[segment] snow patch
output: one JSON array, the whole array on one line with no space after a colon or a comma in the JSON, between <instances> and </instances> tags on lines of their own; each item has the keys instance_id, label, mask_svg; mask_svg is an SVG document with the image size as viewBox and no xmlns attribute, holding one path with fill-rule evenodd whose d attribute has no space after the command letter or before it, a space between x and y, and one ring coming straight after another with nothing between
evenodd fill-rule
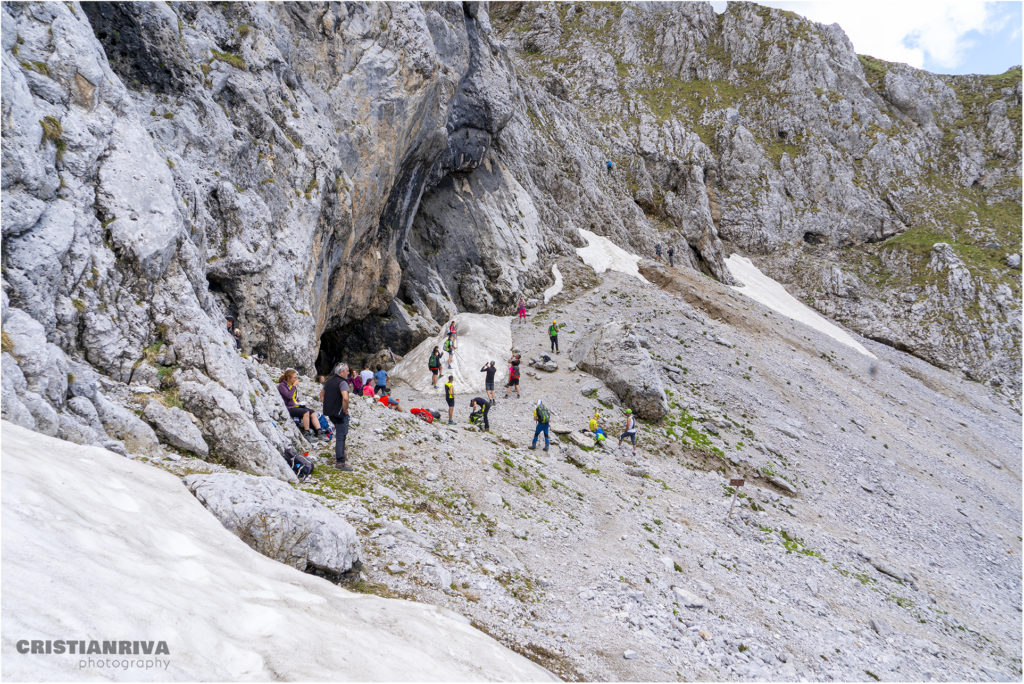
<instances>
[{"instance_id":1,"label":"snow patch","mask_svg":"<svg viewBox=\"0 0 1024 684\"><path fill-rule=\"evenodd\" d=\"M634 277L644 282L648 282L640 273L638 267L639 257L628 252L619 247L607 238L596 234L584 229L579 229L580 234L587 240L589 246L582 248L576 248L576 252L584 262L599 274L609 270L618 271Z\"/></svg>"},{"instance_id":2,"label":"snow patch","mask_svg":"<svg viewBox=\"0 0 1024 684\"><path fill-rule=\"evenodd\" d=\"M737 281L742 282L741 286L732 288L781 314L806 325L871 358L878 358L860 344L847 332L802 303L787 292L781 284L765 275L748 259L734 253L727 258L725 262L730 272Z\"/></svg>"},{"instance_id":3,"label":"snow patch","mask_svg":"<svg viewBox=\"0 0 1024 684\"><path fill-rule=\"evenodd\" d=\"M552 680L551 674L469 626L451 612L428 605L351 593L321 578L308 575L258 554L225 528L171 474L98 448L76 445L33 432L4 421L2 425L2 501L3 533L2 678L7 681L74 680L174 681L306 680ZM17 639L125 639L166 641L168 656L91 656L93 661L167 660L156 668L80 666L82 655L12 655ZM109 505L110 494L127 482L139 509L131 512Z\"/></svg>"},{"instance_id":4,"label":"snow patch","mask_svg":"<svg viewBox=\"0 0 1024 684\"><path fill-rule=\"evenodd\" d=\"M470 392L484 392L485 374L479 371L486 362L495 361L497 369L497 378L503 377L512 346L511 326L509 318L483 314L461 313L455 317L457 336L457 344L451 370L447 368L447 354L442 352L442 364L438 384L441 389L449 374L454 376L454 386L457 396ZM421 393L440 392L431 388L431 374L428 368L429 358L434 347L442 348L447 328L447 322L439 335L425 340L407 354L391 373L391 380L408 386ZM395 395L402 398L400 392Z\"/></svg>"},{"instance_id":5,"label":"snow patch","mask_svg":"<svg viewBox=\"0 0 1024 684\"><path fill-rule=\"evenodd\" d=\"M555 280L554 284L543 293L544 301L545 304L549 302L552 298L561 292L563 288L563 279L557 264L553 264L551 268L552 274Z\"/></svg>"}]
</instances>

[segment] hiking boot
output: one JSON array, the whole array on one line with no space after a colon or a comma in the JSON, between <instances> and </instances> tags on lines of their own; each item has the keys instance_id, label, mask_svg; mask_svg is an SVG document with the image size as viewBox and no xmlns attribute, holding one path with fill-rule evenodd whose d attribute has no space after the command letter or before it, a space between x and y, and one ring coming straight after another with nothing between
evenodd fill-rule
<instances>
[{"instance_id":1,"label":"hiking boot","mask_svg":"<svg viewBox=\"0 0 1024 684\"><path fill-rule=\"evenodd\" d=\"M339 462L341 463L336 462L335 467L338 470L344 472L353 472L353 468L349 466L344 462Z\"/></svg>"},{"instance_id":2,"label":"hiking boot","mask_svg":"<svg viewBox=\"0 0 1024 684\"><path fill-rule=\"evenodd\" d=\"M455 421L451 420L449 420L447 424L450 425L454 425L456 424Z\"/></svg>"},{"instance_id":3,"label":"hiking boot","mask_svg":"<svg viewBox=\"0 0 1024 684\"><path fill-rule=\"evenodd\" d=\"M545 446L542 450L546 452L549 451L549 446Z\"/></svg>"},{"instance_id":4,"label":"hiking boot","mask_svg":"<svg viewBox=\"0 0 1024 684\"><path fill-rule=\"evenodd\" d=\"M535 445L532 445L527 448L530 450L534 450L536 449Z\"/></svg>"}]
</instances>

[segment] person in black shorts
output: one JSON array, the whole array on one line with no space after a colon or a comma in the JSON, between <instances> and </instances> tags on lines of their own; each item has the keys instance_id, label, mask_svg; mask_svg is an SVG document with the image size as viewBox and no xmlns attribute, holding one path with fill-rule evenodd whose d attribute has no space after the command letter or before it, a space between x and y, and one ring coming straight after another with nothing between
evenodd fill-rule
<instances>
[{"instance_id":1,"label":"person in black shorts","mask_svg":"<svg viewBox=\"0 0 1024 684\"><path fill-rule=\"evenodd\" d=\"M446 402L448 406L448 418L449 416L448 424L453 425L455 424L453 418L453 413L455 401L455 395L453 385L454 376L450 375L448 377L448 381L444 386Z\"/></svg>"},{"instance_id":2,"label":"person in black shorts","mask_svg":"<svg viewBox=\"0 0 1024 684\"><path fill-rule=\"evenodd\" d=\"M505 398L508 398L513 387L514 387L518 398L521 398L519 387L520 373L520 358L519 354L515 354L510 362L509 376L509 380L506 386L506 393Z\"/></svg>"},{"instance_id":3,"label":"person in black shorts","mask_svg":"<svg viewBox=\"0 0 1024 684\"><path fill-rule=\"evenodd\" d=\"M492 360L489 364L485 364L480 371L486 373L485 378L485 389L487 398L492 406L496 401L494 393L494 380L496 372L495 362Z\"/></svg>"},{"instance_id":4,"label":"person in black shorts","mask_svg":"<svg viewBox=\"0 0 1024 684\"><path fill-rule=\"evenodd\" d=\"M482 412L481 418L484 431L489 431L488 413L490 406L490 402L480 397L476 397L471 400L470 406L473 411L474 415L478 410Z\"/></svg>"}]
</instances>

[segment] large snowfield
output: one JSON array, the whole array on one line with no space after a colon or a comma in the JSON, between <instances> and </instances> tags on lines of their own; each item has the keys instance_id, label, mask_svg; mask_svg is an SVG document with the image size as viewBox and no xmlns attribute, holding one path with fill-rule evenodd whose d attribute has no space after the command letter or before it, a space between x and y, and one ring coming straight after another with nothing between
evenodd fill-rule
<instances>
[{"instance_id":1,"label":"large snowfield","mask_svg":"<svg viewBox=\"0 0 1024 684\"><path fill-rule=\"evenodd\" d=\"M469 392L484 392L485 374L479 371L486 362L494 361L497 369L495 384L500 384L505 376L512 347L511 325L510 318L484 314L460 313L455 318L457 337L457 352L453 357L452 369L447 368L447 354L443 352L441 372L438 382L439 389L450 375L454 376L454 386L457 397ZM447 328L447 322L438 335L425 340L403 357L390 374L396 387L395 396L401 399L401 384L406 385L422 393L431 393L431 375L428 369L429 357L434 346L442 348Z\"/></svg>"},{"instance_id":2,"label":"large snowfield","mask_svg":"<svg viewBox=\"0 0 1024 684\"><path fill-rule=\"evenodd\" d=\"M258 554L218 523L172 474L98 448L75 445L2 422L3 599L2 612L2 678L8 681L73 680L492 680L551 680L548 672L497 643L453 613L427 605L351 593L323 579L308 575ZM168 656L100 656L21 654L15 649L18 640L91 640L166 640ZM149 669L124 665L146 660L162 661ZM87 660L111 662L88 666Z\"/></svg>"},{"instance_id":3,"label":"large snowfield","mask_svg":"<svg viewBox=\"0 0 1024 684\"><path fill-rule=\"evenodd\" d=\"M730 273L743 285L732 288L783 315L821 332L871 358L877 357L860 344L848 333L799 301L787 292L781 284L765 275L748 259L734 253L725 260Z\"/></svg>"},{"instance_id":4,"label":"large snowfield","mask_svg":"<svg viewBox=\"0 0 1024 684\"><path fill-rule=\"evenodd\" d=\"M634 277L644 282L648 282L639 272L638 264L640 257L630 253L619 247L607 238L581 228L579 232L587 241L589 246L582 248L576 248L576 252L582 260L599 274L609 270L618 271Z\"/></svg>"}]
</instances>

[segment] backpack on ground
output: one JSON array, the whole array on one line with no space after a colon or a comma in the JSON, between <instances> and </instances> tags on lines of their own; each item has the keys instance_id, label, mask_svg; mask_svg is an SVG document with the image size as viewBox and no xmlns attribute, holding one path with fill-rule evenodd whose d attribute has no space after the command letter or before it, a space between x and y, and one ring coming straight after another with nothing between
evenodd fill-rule
<instances>
[{"instance_id":1,"label":"backpack on ground","mask_svg":"<svg viewBox=\"0 0 1024 684\"><path fill-rule=\"evenodd\" d=\"M329 420L326 416L320 414L319 419L320 429L326 434L328 441L333 438L334 433L334 429Z\"/></svg>"},{"instance_id":2,"label":"backpack on ground","mask_svg":"<svg viewBox=\"0 0 1024 684\"><path fill-rule=\"evenodd\" d=\"M537 415L539 423L550 423L550 413L546 406L542 405L537 408Z\"/></svg>"},{"instance_id":3,"label":"backpack on ground","mask_svg":"<svg viewBox=\"0 0 1024 684\"><path fill-rule=\"evenodd\" d=\"M298 453L290 447L285 449L283 456L289 466L299 479L302 480L310 476L313 470L313 463L306 457Z\"/></svg>"}]
</instances>

